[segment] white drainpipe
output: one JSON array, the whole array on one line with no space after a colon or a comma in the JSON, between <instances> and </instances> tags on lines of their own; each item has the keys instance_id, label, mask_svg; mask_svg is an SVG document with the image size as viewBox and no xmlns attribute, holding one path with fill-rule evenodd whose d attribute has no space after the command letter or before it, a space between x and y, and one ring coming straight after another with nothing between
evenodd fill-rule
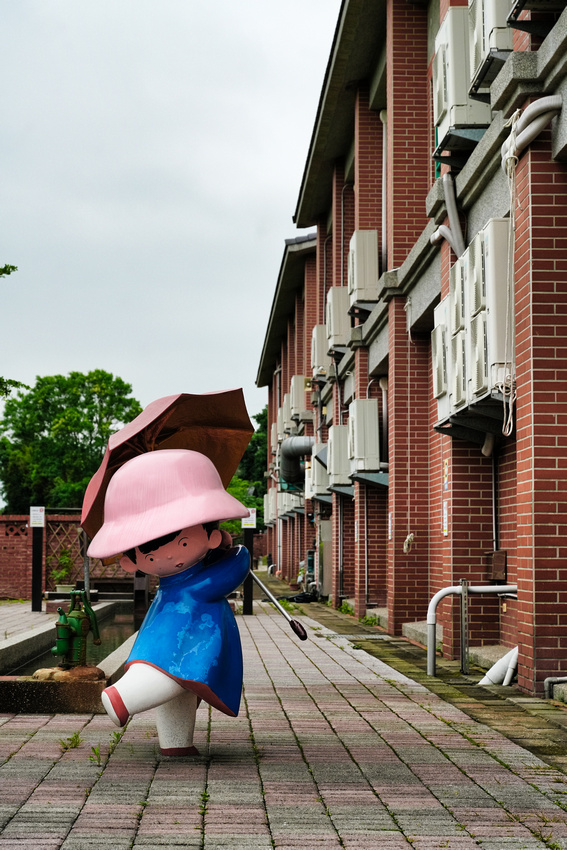
<instances>
[{"instance_id":1,"label":"white drainpipe","mask_svg":"<svg viewBox=\"0 0 567 850\"><path fill-rule=\"evenodd\" d=\"M499 659L479 682L480 685L488 685L492 684L497 685L501 684L505 685L509 685L511 681L518 662L518 647L515 647Z\"/></svg>"}]
</instances>

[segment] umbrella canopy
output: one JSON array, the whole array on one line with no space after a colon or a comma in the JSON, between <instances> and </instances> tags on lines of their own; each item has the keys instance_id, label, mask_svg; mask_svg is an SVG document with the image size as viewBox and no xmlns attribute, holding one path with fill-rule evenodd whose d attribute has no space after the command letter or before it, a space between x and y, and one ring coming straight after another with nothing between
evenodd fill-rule
<instances>
[{"instance_id":1,"label":"umbrella canopy","mask_svg":"<svg viewBox=\"0 0 567 850\"><path fill-rule=\"evenodd\" d=\"M140 415L111 436L101 465L89 483L84 497L81 524L91 539L103 524L104 512L104 500L109 481L116 470L133 457L146 452L164 449L190 449L206 455L214 464L225 488L229 483L248 445L254 429L248 415L242 390L237 389L205 394L180 394L164 397L149 404Z\"/></svg>"}]
</instances>

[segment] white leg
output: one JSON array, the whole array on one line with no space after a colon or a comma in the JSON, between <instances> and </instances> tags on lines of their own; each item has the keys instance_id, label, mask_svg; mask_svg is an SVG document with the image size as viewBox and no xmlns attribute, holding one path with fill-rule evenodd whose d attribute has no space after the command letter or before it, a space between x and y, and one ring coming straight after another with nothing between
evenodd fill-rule
<instances>
[{"instance_id":1,"label":"white leg","mask_svg":"<svg viewBox=\"0 0 567 850\"><path fill-rule=\"evenodd\" d=\"M189 691L184 690L181 694L157 708L157 728L160 747L162 754L176 756L195 755L199 753L193 745L193 737L196 711L199 701L197 695Z\"/></svg>"},{"instance_id":2,"label":"white leg","mask_svg":"<svg viewBox=\"0 0 567 850\"><path fill-rule=\"evenodd\" d=\"M174 680L160 671L144 663L133 663L117 684L106 689L102 694L103 706L115 724L119 726L124 726L130 715L154 708L185 693L185 689Z\"/></svg>"}]
</instances>

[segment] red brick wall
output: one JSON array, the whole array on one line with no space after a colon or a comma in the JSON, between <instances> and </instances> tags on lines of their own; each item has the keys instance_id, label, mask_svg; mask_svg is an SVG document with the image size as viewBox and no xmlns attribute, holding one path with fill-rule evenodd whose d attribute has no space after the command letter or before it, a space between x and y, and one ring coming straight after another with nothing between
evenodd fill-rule
<instances>
[{"instance_id":1,"label":"red brick wall","mask_svg":"<svg viewBox=\"0 0 567 850\"><path fill-rule=\"evenodd\" d=\"M0 598L23 599L31 599L32 551L32 530L27 527L29 518L27 516L1 515L0 520Z\"/></svg>"}]
</instances>

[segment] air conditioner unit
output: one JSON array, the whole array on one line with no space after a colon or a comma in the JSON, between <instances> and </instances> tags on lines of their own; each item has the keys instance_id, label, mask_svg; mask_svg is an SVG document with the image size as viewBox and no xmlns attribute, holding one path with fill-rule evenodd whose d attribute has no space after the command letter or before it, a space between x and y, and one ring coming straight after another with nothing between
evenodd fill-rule
<instances>
[{"instance_id":1,"label":"air conditioner unit","mask_svg":"<svg viewBox=\"0 0 567 850\"><path fill-rule=\"evenodd\" d=\"M313 377L326 376L332 359L328 356L328 350L327 327L323 324L313 326L311 345L311 364Z\"/></svg>"},{"instance_id":2,"label":"air conditioner unit","mask_svg":"<svg viewBox=\"0 0 567 850\"><path fill-rule=\"evenodd\" d=\"M463 257L459 258L450 269L449 278L449 283L450 333L454 335L465 328L466 308L466 289L465 270L466 269L466 251Z\"/></svg>"},{"instance_id":3,"label":"air conditioner unit","mask_svg":"<svg viewBox=\"0 0 567 850\"><path fill-rule=\"evenodd\" d=\"M489 94L489 88L513 48L513 29L507 26L507 19L511 5L510 0L473 0L469 4L469 48L471 84L470 91L473 95Z\"/></svg>"},{"instance_id":4,"label":"air conditioner unit","mask_svg":"<svg viewBox=\"0 0 567 850\"><path fill-rule=\"evenodd\" d=\"M348 486L352 483L349 477L350 471L350 465L348 455L348 427L345 425L333 425L329 427L328 440L328 464L329 486Z\"/></svg>"},{"instance_id":5,"label":"air conditioner unit","mask_svg":"<svg viewBox=\"0 0 567 850\"><path fill-rule=\"evenodd\" d=\"M472 395L475 396L486 393L488 389L488 375L487 364L488 360L487 341L487 333L486 312L482 311L472 318L470 328L470 354L469 359L470 369L470 390Z\"/></svg>"},{"instance_id":6,"label":"air conditioner unit","mask_svg":"<svg viewBox=\"0 0 567 850\"><path fill-rule=\"evenodd\" d=\"M329 475L326 467L321 462L316 459L317 454L324 448L324 444L320 443L315 443L312 448L311 476L312 482L313 496L328 495L329 481Z\"/></svg>"},{"instance_id":7,"label":"air conditioner unit","mask_svg":"<svg viewBox=\"0 0 567 850\"><path fill-rule=\"evenodd\" d=\"M277 500L278 494L276 486L270 488L268 492L269 502L269 508L271 520L272 524L277 518L277 511L278 507Z\"/></svg>"},{"instance_id":8,"label":"air conditioner unit","mask_svg":"<svg viewBox=\"0 0 567 850\"><path fill-rule=\"evenodd\" d=\"M284 420L283 407L279 407L277 413L276 423L277 429L277 441L280 442L284 439Z\"/></svg>"},{"instance_id":9,"label":"air conditioner unit","mask_svg":"<svg viewBox=\"0 0 567 850\"><path fill-rule=\"evenodd\" d=\"M466 7L450 6L437 34L433 64L434 118L437 138L437 150L443 150L449 147L472 147L477 140L471 140L471 135L455 133L454 131L465 128L487 128L491 122L491 113L490 104L472 99L469 95L470 76L469 65L468 11Z\"/></svg>"},{"instance_id":10,"label":"air conditioner unit","mask_svg":"<svg viewBox=\"0 0 567 850\"><path fill-rule=\"evenodd\" d=\"M310 465L306 465L305 468L304 491L304 497L306 500L310 500L314 497L314 492L312 480L312 470Z\"/></svg>"},{"instance_id":11,"label":"air conditioner unit","mask_svg":"<svg viewBox=\"0 0 567 850\"><path fill-rule=\"evenodd\" d=\"M482 256L482 280L477 284L479 292L484 294L483 307L471 318L470 335L470 394L475 398L493 389L506 379L506 364L511 360L511 347L514 343L514 333L513 326L509 326L508 339L506 333L507 309L513 317L513 304L507 304L508 272L508 245L510 224L508 219L491 219L475 239L480 247L479 252ZM506 352L506 342L509 348Z\"/></svg>"},{"instance_id":12,"label":"air conditioner unit","mask_svg":"<svg viewBox=\"0 0 567 850\"><path fill-rule=\"evenodd\" d=\"M448 417L450 410L450 400L449 395L450 381L449 368L450 360L448 356L449 334L449 296L446 296L436 307L434 311L434 327L431 340L432 360L433 394L437 401L438 417L440 421Z\"/></svg>"},{"instance_id":13,"label":"air conditioner unit","mask_svg":"<svg viewBox=\"0 0 567 850\"><path fill-rule=\"evenodd\" d=\"M291 378L290 387L290 396L291 418L295 420L300 419L301 413L305 411L307 406L305 397L306 387L306 378L301 375L295 375Z\"/></svg>"},{"instance_id":14,"label":"air conditioner unit","mask_svg":"<svg viewBox=\"0 0 567 850\"><path fill-rule=\"evenodd\" d=\"M270 525L272 521L270 515L270 502L268 493L266 493L263 498L264 510L264 525Z\"/></svg>"},{"instance_id":15,"label":"air conditioner unit","mask_svg":"<svg viewBox=\"0 0 567 850\"><path fill-rule=\"evenodd\" d=\"M271 426L270 440L271 452L273 456L277 453L278 443L278 427L275 421Z\"/></svg>"},{"instance_id":16,"label":"air conditioner unit","mask_svg":"<svg viewBox=\"0 0 567 850\"><path fill-rule=\"evenodd\" d=\"M349 303L351 307L358 302L374 302L378 300L379 259L378 244L378 230L360 230L353 233L350 242L348 260L348 281Z\"/></svg>"},{"instance_id":17,"label":"air conditioner unit","mask_svg":"<svg viewBox=\"0 0 567 850\"><path fill-rule=\"evenodd\" d=\"M451 410L458 410L467 404L467 335L465 331L460 331L451 338L450 347L452 365L450 406Z\"/></svg>"},{"instance_id":18,"label":"air conditioner unit","mask_svg":"<svg viewBox=\"0 0 567 850\"><path fill-rule=\"evenodd\" d=\"M465 276L468 296L467 313L470 318L474 317L479 311L484 309L486 305L486 297L484 263L485 265L482 230L472 240L467 249L465 262L466 268Z\"/></svg>"},{"instance_id":19,"label":"air conditioner unit","mask_svg":"<svg viewBox=\"0 0 567 850\"><path fill-rule=\"evenodd\" d=\"M283 422L284 434L292 432L295 428L295 423L292 418L291 409L291 398L290 393L284 394L283 403L282 410L283 408Z\"/></svg>"},{"instance_id":20,"label":"air conditioner unit","mask_svg":"<svg viewBox=\"0 0 567 850\"><path fill-rule=\"evenodd\" d=\"M349 406L348 437L348 451L351 473L363 471L369 472L380 470L379 412L377 399L355 399Z\"/></svg>"},{"instance_id":21,"label":"air conditioner unit","mask_svg":"<svg viewBox=\"0 0 567 850\"><path fill-rule=\"evenodd\" d=\"M350 306L349 302L348 287L331 287L327 294L326 310L327 348L328 351L336 347L346 347L350 339L350 318L348 311Z\"/></svg>"}]
</instances>

